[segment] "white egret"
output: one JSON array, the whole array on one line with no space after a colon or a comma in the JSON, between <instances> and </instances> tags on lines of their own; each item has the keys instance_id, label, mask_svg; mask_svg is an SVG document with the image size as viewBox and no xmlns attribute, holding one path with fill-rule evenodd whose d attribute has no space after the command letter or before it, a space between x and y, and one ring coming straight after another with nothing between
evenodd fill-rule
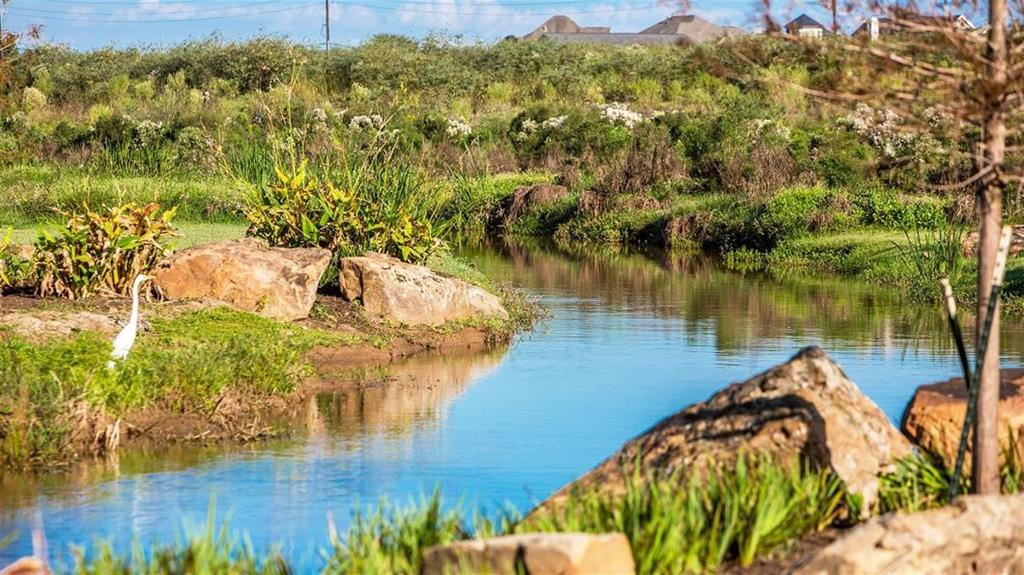
<instances>
[{"instance_id":1,"label":"white egret","mask_svg":"<svg viewBox=\"0 0 1024 575\"><path fill-rule=\"evenodd\" d=\"M142 283L153 278L150 276L140 274L135 278L132 289L132 306L130 316L128 322L114 340L113 344L112 359L108 362L107 369L115 369L117 361L122 360L126 357L133 346L138 331L140 298L140 288Z\"/></svg>"}]
</instances>

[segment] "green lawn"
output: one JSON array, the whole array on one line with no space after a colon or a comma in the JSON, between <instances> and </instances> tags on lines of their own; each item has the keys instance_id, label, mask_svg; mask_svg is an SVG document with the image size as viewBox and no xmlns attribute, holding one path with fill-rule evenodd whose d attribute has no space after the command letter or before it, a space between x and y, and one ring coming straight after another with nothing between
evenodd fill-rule
<instances>
[{"instance_id":1,"label":"green lawn","mask_svg":"<svg viewBox=\"0 0 1024 575\"><path fill-rule=\"evenodd\" d=\"M184 222L176 224L180 237L175 240L176 247L188 247L200 244L245 237L246 223L218 223ZM43 227L53 228L57 224L47 224L13 228L12 239L14 243L29 244L33 242ZM4 228L0 228L0 235L7 232Z\"/></svg>"}]
</instances>

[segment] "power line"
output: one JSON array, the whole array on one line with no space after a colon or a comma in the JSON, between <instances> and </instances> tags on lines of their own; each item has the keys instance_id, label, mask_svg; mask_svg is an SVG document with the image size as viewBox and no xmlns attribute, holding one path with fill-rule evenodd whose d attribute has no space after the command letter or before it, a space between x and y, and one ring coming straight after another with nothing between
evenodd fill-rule
<instances>
[{"instance_id":1,"label":"power line","mask_svg":"<svg viewBox=\"0 0 1024 575\"><path fill-rule=\"evenodd\" d=\"M243 10L254 7L273 5L280 5L283 0L263 0L255 2L241 4L237 3L218 7L193 8L189 7L185 13L189 15L198 14L216 14L234 10ZM160 16L160 13L149 10L139 4L135 4L130 8L125 8L112 12L89 11L75 13L87 17L123 17L131 15L126 11L131 10L141 16L152 17ZM19 10L30 10L34 13L58 15L64 16L69 14L69 9L56 10L36 8L19 8Z\"/></svg>"},{"instance_id":2,"label":"power line","mask_svg":"<svg viewBox=\"0 0 1024 575\"><path fill-rule=\"evenodd\" d=\"M21 9L10 9L9 14L31 19L37 19L45 21L55 21L89 23L152 24L166 23L197 22L234 19L305 10L318 6L320 4L305 4L270 10L256 11L248 11L236 14L215 16L208 16L196 18L167 18L153 19L131 18L124 19L112 18L93 18L73 16L60 16L21 11Z\"/></svg>"}]
</instances>

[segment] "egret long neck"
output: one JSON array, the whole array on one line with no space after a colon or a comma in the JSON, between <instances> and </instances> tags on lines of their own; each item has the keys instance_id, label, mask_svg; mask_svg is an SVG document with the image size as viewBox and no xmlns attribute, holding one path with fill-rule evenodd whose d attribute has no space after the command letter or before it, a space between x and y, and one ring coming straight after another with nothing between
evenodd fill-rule
<instances>
[{"instance_id":1,"label":"egret long neck","mask_svg":"<svg viewBox=\"0 0 1024 575\"><path fill-rule=\"evenodd\" d=\"M139 319L140 291L141 281L136 281L133 286L132 293L132 306L129 320L129 324L133 325L137 324Z\"/></svg>"}]
</instances>

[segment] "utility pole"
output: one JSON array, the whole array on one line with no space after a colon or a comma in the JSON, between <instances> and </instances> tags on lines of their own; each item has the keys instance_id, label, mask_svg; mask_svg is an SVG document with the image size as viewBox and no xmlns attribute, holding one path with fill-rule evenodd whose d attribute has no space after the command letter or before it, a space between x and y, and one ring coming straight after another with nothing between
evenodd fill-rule
<instances>
[{"instance_id":1,"label":"utility pole","mask_svg":"<svg viewBox=\"0 0 1024 575\"><path fill-rule=\"evenodd\" d=\"M330 0L325 0L324 5L324 13L325 45L325 52L328 52L330 48Z\"/></svg>"},{"instance_id":2,"label":"utility pole","mask_svg":"<svg viewBox=\"0 0 1024 575\"><path fill-rule=\"evenodd\" d=\"M834 34L838 33L839 29L838 21L837 16L837 0L832 0L832 31Z\"/></svg>"}]
</instances>

